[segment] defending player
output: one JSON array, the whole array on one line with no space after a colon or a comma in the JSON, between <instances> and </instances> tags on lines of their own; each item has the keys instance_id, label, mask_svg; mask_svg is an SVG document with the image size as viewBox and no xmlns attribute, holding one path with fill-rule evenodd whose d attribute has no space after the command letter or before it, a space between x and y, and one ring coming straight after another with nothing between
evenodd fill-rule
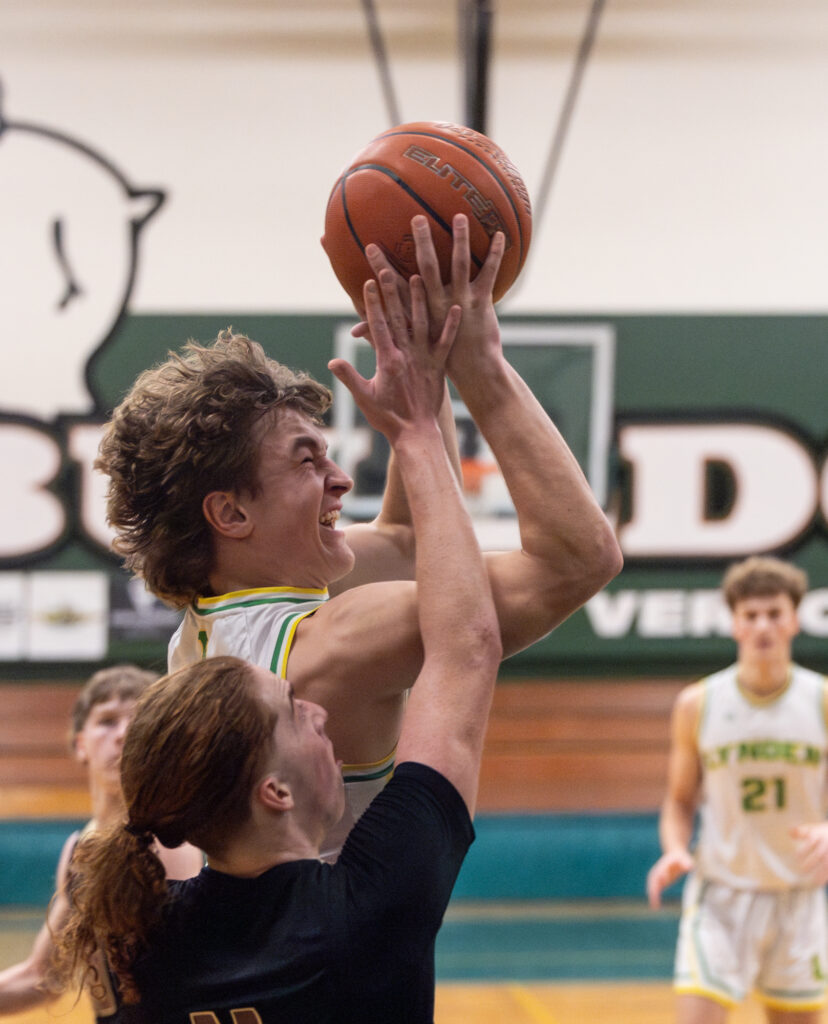
<instances>
[{"instance_id":1,"label":"defending player","mask_svg":"<svg viewBox=\"0 0 828 1024\"><path fill-rule=\"evenodd\" d=\"M212 348L194 346L141 376L115 414L102 443L98 464L111 478L108 514L117 534L116 547L155 594L188 611L170 646L171 671L210 654L234 654L290 677L298 695L326 707L336 755L344 761L348 807L338 832L329 838L324 851L334 856L349 828L391 774L405 696L422 664L417 588L411 579L414 549L408 506L393 461L380 515L374 524L335 528L351 480L328 457L320 420L331 399L326 387L267 358L259 346L240 336L222 336ZM486 558L506 655L516 653L549 632L620 570L620 553L612 531L567 445L523 381L505 359L491 294L503 250L503 235L495 235L487 260L473 282L469 282L468 221L457 216L451 285L443 287L426 218L413 218L412 227L428 302L430 337L437 339L451 304L461 306L462 320L446 369L500 466L517 511L522 548ZM395 330L406 329L405 310L397 306ZM440 418L446 434L451 412L445 402ZM381 268L379 251L369 245L368 256Z\"/></svg>"},{"instance_id":2,"label":"defending player","mask_svg":"<svg viewBox=\"0 0 828 1024\"><path fill-rule=\"evenodd\" d=\"M826 872L818 854L825 836L827 731L825 678L791 662L791 644L798 631L797 608L808 583L802 570L776 559L754 557L732 567L723 579L723 592L731 611L738 656L737 663L681 691L674 706L668 789L661 813L660 834L664 854L649 871L647 887L651 905L659 906L662 891L687 872L675 970L679 1024L722 1024L729 1009L754 990L765 1004L770 1024L819 1024L826 986ZM701 813L700 831L694 854L689 850L697 806Z\"/></svg>"}]
</instances>

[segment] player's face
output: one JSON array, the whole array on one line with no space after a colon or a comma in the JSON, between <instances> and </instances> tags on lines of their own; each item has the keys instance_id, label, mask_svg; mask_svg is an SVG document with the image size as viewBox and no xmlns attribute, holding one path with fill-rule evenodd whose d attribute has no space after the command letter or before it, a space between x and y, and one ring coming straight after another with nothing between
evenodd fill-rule
<instances>
[{"instance_id":1,"label":"player's face","mask_svg":"<svg viewBox=\"0 0 828 1024\"><path fill-rule=\"evenodd\" d=\"M133 698L116 697L94 705L91 709L83 727L74 740L77 758L88 767L89 771L99 784L115 789L120 789L120 762L125 733L134 713L136 702Z\"/></svg>"},{"instance_id":2,"label":"player's face","mask_svg":"<svg viewBox=\"0 0 828 1024\"><path fill-rule=\"evenodd\" d=\"M344 792L340 761L335 758L332 744L325 730L327 712L318 704L295 697L292 686L285 680L262 668L256 668L260 687L269 700L274 701L278 715L275 736L277 770L282 778L290 785L302 814L329 827L340 819L344 810Z\"/></svg>"},{"instance_id":3,"label":"player's face","mask_svg":"<svg viewBox=\"0 0 828 1024\"><path fill-rule=\"evenodd\" d=\"M255 496L242 496L253 525L252 540L263 577L251 585L284 585L322 588L346 575L353 566L354 557L343 532L335 527L342 507L342 497L353 487L353 481L327 456L327 443L320 429L306 416L294 409L283 409L265 430L260 443L259 490Z\"/></svg>"},{"instance_id":4,"label":"player's face","mask_svg":"<svg viewBox=\"0 0 828 1024\"><path fill-rule=\"evenodd\" d=\"M747 598L737 602L733 614L732 632L739 646L740 657L761 660L790 656L791 642L800 630L795 606L789 595L781 593L773 596Z\"/></svg>"}]
</instances>

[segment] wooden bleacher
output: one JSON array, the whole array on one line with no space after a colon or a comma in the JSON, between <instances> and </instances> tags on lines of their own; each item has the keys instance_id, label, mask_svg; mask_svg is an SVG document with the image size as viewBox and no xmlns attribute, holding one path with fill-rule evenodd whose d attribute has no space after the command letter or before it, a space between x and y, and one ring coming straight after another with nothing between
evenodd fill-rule
<instances>
[{"instance_id":1,"label":"wooden bleacher","mask_svg":"<svg viewBox=\"0 0 828 1024\"><path fill-rule=\"evenodd\" d=\"M537 812L616 811L656 811L663 799L666 782L670 713L675 696L687 680L615 680L505 681L497 686L485 747L478 809L481 813L519 810Z\"/></svg>"},{"instance_id":2,"label":"wooden bleacher","mask_svg":"<svg viewBox=\"0 0 828 1024\"><path fill-rule=\"evenodd\" d=\"M84 768L71 757L68 743L70 714L80 687L55 683L30 683L26 684L0 684L0 818L82 817L90 812Z\"/></svg>"},{"instance_id":3,"label":"wooden bleacher","mask_svg":"<svg viewBox=\"0 0 828 1024\"><path fill-rule=\"evenodd\" d=\"M485 750L478 807L479 813L510 812L656 811L664 793L669 735L669 712L683 680L583 680L502 680L497 687ZM57 683L0 684L0 818L83 817L90 811L83 768L71 758L67 744L67 724L78 688Z\"/></svg>"}]
</instances>

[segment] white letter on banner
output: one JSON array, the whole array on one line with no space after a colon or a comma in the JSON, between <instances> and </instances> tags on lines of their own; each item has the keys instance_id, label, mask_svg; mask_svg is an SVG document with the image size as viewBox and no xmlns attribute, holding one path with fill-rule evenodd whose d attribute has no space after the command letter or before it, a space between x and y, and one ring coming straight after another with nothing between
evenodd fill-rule
<instances>
[{"instance_id":1,"label":"white letter on banner","mask_svg":"<svg viewBox=\"0 0 828 1024\"><path fill-rule=\"evenodd\" d=\"M624 636L630 632L638 606L638 596L635 591L627 590L614 593L607 591L599 591L585 606L586 614L595 633L598 637L612 638Z\"/></svg>"},{"instance_id":2,"label":"white letter on banner","mask_svg":"<svg viewBox=\"0 0 828 1024\"><path fill-rule=\"evenodd\" d=\"M774 549L796 537L811 520L817 501L817 477L811 456L789 433L756 424L722 424L710 425L633 425L622 428L619 437L620 454L632 464L632 520L619 529L620 544L627 557L672 557L737 556ZM733 474L736 486L734 506L724 519L705 520L705 466L710 461L725 463Z\"/></svg>"},{"instance_id":3,"label":"white letter on banner","mask_svg":"<svg viewBox=\"0 0 828 1024\"><path fill-rule=\"evenodd\" d=\"M0 504L0 557L9 558L21 557L47 548L62 536L66 524L65 513L61 501L52 493L45 489L57 476L61 462L61 449L51 436L33 427L19 423L0 423L0 478L3 482L4 499Z\"/></svg>"},{"instance_id":4,"label":"white letter on banner","mask_svg":"<svg viewBox=\"0 0 828 1024\"><path fill-rule=\"evenodd\" d=\"M687 635L694 637L723 636L730 636L732 623L730 611L724 599L720 589L693 590L689 594L689 600L687 622Z\"/></svg>"},{"instance_id":5,"label":"white letter on banner","mask_svg":"<svg viewBox=\"0 0 828 1024\"><path fill-rule=\"evenodd\" d=\"M100 424L88 423L78 423L71 427L68 434L68 452L81 468L80 516L83 529L88 536L102 546L109 549L114 533L106 522L106 494L109 478L93 468L104 426Z\"/></svg>"},{"instance_id":6,"label":"white letter on banner","mask_svg":"<svg viewBox=\"0 0 828 1024\"><path fill-rule=\"evenodd\" d=\"M649 638L670 637L676 638L685 635L684 616L686 604L686 592L679 590L644 590L638 622L638 635Z\"/></svg>"},{"instance_id":7,"label":"white letter on banner","mask_svg":"<svg viewBox=\"0 0 828 1024\"><path fill-rule=\"evenodd\" d=\"M822 637L828 637L828 588L819 588L811 591L803 597L798 612L801 627L806 634Z\"/></svg>"}]
</instances>

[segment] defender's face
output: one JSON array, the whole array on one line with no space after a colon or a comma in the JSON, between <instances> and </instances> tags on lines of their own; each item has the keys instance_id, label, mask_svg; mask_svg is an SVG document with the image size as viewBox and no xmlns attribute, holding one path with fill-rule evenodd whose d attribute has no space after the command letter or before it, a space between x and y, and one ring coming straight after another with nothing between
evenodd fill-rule
<instances>
[{"instance_id":1,"label":"defender's face","mask_svg":"<svg viewBox=\"0 0 828 1024\"><path fill-rule=\"evenodd\" d=\"M295 697L292 684L263 668L257 666L255 670L260 691L265 699L277 710L277 722L274 735L276 752L275 769L281 779L290 785L301 816L323 824L326 829L338 822L344 811L344 790L340 762L335 758L332 744L325 730L328 714L320 705Z\"/></svg>"},{"instance_id":2,"label":"defender's face","mask_svg":"<svg viewBox=\"0 0 828 1024\"><path fill-rule=\"evenodd\" d=\"M87 765L89 772L99 783L116 789L120 789L120 763L125 733L134 715L136 700L131 698L116 697L109 700L93 705L83 727L75 738L75 749L78 760Z\"/></svg>"},{"instance_id":3,"label":"defender's face","mask_svg":"<svg viewBox=\"0 0 828 1024\"><path fill-rule=\"evenodd\" d=\"M799 631L798 617L793 601L787 593L781 593L773 596L747 598L737 602L733 612L732 634L739 646L740 657L763 659L789 657L792 640Z\"/></svg>"},{"instance_id":4,"label":"defender's face","mask_svg":"<svg viewBox=\"0 0 828 1024\"><path fill-rule=\"evenodd\" d=\"M252 540L262 568L262 579L255 584L323 588L347 574L353 566L354 557L343 532L335 527L343 504L341 498L353 487L353 481L327 456L327 443L320 429L304 414L289 408L280 411L265 429L260 442L259 488L255 496L244 495L243 500L253 523Z\"/></svg>"}]
</instances>

